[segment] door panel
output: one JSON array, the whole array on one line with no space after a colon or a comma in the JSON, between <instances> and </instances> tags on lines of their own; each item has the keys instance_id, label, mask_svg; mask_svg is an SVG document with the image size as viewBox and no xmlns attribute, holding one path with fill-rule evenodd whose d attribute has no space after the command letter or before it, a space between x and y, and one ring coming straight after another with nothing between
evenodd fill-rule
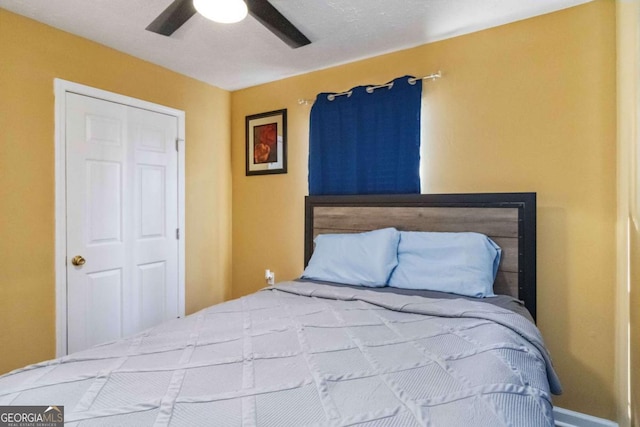
<instances>
[{"instance_id":1,"label":"door panel","mask_svg":"<svg viewBox=\"0 0 640 427\"><path fill-rule=\"evenodd\" d=\"M165 171L165 166L138 165L138 172L140 187L139 191L140 197L140 223L138 227L140 239L149 238L161 238L165 237L166 210L164 194L166 194Z\"/></svg>"},{"instance_id":2,"label":"door panel","mask_svg":"<svg viewBox=\"0 0 640 427\"><path fill-rule=\"evenodd\" d=\"M104 271L87 274L87 285L85 293L86 318L85 323L92 326L86 330L86 339L89 346L112 340L121 337L122 333L122 319L120 314L122 310L121 299L123 286L121 269Z\"/></svg>"},{"instance_id":3,"label":"door panel","mask_svg":"<svg viewBox=\"0 0 640 427\"><path fill-rule=\"evenodd\" d=\"M175 117L67 92L66 130L67 185L67 260L81 254L86 260L85 265L75 266L69 262L67 268L67 296L68 352L78 351L101 342L117 339L178 316L178 241L175 234L178 226L177 157L174 144L177 134L177 121Z\"/></svg>"},{"instance_id":4,"label":"door panel","mask_svg":"<svg viewBox=\"0 0 640 427\"><path fill-rule=\"evenodd\" d=\"M144 329L151 327L163 321L165 317L166 305L166 262L157 262L139 266L139 278L140 288L141 312L142 316L141 321L141 328Z\"/></svg>"},{"instance_id":5,"label":"door panel","mask_svg":"<svg viewBox=\"0 0 640 427\"><path fill-rule=\"evenodd\" d=\"M86 128L87 142L102 145L108 145L120 147L122 144L122 121L120 118L116 118L91 114L86 114Z\"/></svg>"},{"instance_id":6,"label":"door panel","mask_svg":"<svg viewBox=\"0 0 640 427\"><path fill-rule=\"evenodd\" d=\"M86 213L87 245L121 242L122 226L121 206L122 196L122 175L120 162L110 162L94 160L86 160L86 170Z\"/></svg>"}]
</instances>

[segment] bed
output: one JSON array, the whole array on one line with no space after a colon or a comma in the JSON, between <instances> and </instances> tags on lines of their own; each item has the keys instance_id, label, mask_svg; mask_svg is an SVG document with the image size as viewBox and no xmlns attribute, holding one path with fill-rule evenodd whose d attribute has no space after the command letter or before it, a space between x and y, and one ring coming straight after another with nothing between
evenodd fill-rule
<instances>
[{"instance_id":1,"label":"bed","mask_svg":"<svg viewBox=\"0 0 640 427\"><path fill-rule=\"evenodd\" d=\"M310 280L284 282L239 299L219 304L129 337L57 359L25 367L0 377L0 405L64 405L66 424L74 426L114 425L123 426L164 425L253 426L423 426L553 426L551 395L562 390L535 322L535 194L531 193L306 197L305 266L313 256L313 239L319 235L366 232L392 226L404 231L473 231L488 235L503 249L494 288L501 297L479 299L427 291L364 287Z\"/></svg>"}]
</instances>

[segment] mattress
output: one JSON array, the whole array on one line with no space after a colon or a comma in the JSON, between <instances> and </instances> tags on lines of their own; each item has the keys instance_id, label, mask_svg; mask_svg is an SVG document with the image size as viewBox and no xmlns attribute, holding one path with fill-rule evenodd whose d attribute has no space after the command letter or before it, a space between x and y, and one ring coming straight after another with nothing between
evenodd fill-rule
<instances>
[{"instance_id":1,"label":"mattress","mask_svg":"<svg viewBox=\"0 0 640 427\"><path fill-rule=\"evenodd\" d=\"M279 284L248 296L211 307L181 319L176 319L128 338L20 369L0 377L0 405L64 405L66 425L170 426L347 426L553 426L551 395L562 390L539 332L527 317L494 304L458 298L446 299L300 281Z\"/></svg>"}]
</instances>

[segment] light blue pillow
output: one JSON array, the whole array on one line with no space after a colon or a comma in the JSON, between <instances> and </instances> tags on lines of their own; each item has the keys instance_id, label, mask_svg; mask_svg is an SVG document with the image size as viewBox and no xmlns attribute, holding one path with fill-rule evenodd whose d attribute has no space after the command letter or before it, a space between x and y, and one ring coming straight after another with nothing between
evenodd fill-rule
<instances>
[{"instance_id":1,"label":"light blue pillow","mask_svg":"<svg viewBox=\"0 0 640 427\"><path fill-rule=\"evenodd\" d=\"M400 234L394 227L367 232L352 234L326 234L318 235L315 239L315 248L307 267L302 276L304 278L370 287L382 287L386 285L391 273L398 263L397 252Z\"/></svg>"},{"instance_id":2,"label":"light blue pillow","mask_svg":"<svg viewBox=\"0 0 640 427\"><path fill-rule=\"evenodd\" d=\"M397 288L431 290L475 297L487 297L494 296L493 285L497 273L502 251L498 245L485 235L471 232L456 233L442 232L401 232L398 254L398 265L391 275L389 286Z\"/></svg>"}]
</instances>

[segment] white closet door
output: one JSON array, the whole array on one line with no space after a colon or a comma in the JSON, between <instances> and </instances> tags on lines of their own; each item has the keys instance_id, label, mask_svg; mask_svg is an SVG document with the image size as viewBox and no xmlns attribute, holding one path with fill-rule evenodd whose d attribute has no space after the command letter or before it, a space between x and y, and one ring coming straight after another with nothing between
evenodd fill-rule
<instances>
[{"instance_id":1,"label":"white closet door","mask_svg":"<svg viewBox=\"0 0 640 427\"><path fill-rule=\"evenodd\" d=\"M178 228L178 178L177 153L175 147L177 132L177 118L145 110L128 107L128 139L132 147L133 167L129 170L133 203L131 238L132 297L133 317L137 321L133 331L149 328L166 320L178 317L178 242L176 233Z\"/></svg>"},{"instance_id":2,"label":"white closet door","mask_svg":"<svg viewBox=\"0 0 640 427\"><path fill-rule=\"evenodd\" d=\"M67 215L67 295L68 352L75 352L99 343L119 338L178 316L178 277L177 270L178 242L176 238L177 220L177 154L174 146L177 133L177 120L173 117L85 96L68 93L66 97Z\"/></svg>"}]
</instances>

